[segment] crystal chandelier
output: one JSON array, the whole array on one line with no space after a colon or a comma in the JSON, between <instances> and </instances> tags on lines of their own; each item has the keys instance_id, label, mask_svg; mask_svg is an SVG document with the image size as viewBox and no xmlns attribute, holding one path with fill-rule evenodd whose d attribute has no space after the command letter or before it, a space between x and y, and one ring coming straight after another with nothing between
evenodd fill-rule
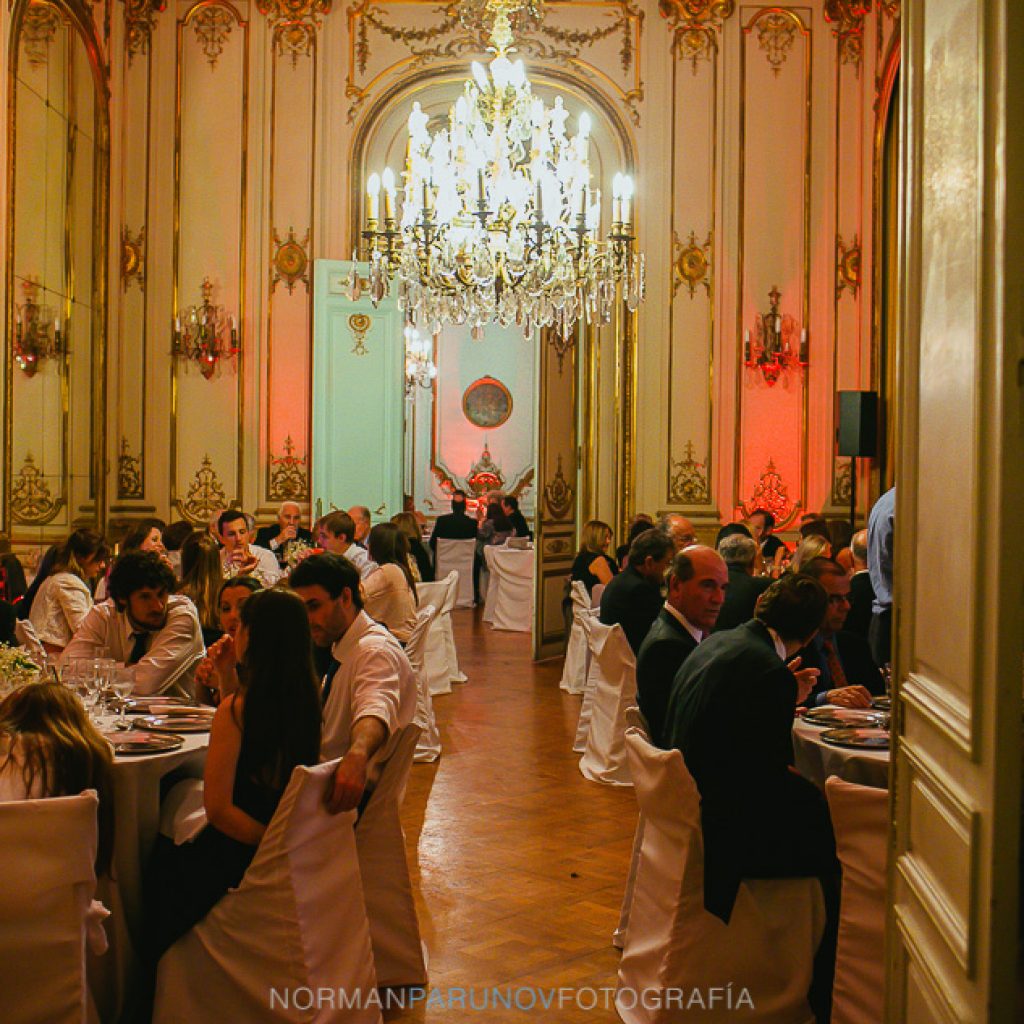
<instances>
[{"instance_id":1,"label":"crystal chandelier","mask_svg":"<svg viewBox=\"0 0 1024 1024\"><path fill-rule=\"evenodd\" d=\"M394 278L398 302L409 324L435 334L444 323L470 324L473 338L481 338L485 323L518 324L527 338L539 327L552 327L568 340L581 317L589 323L610 323L618 298L633 312L645 296L644 256L634 250L631 178L615 174L610 232L601 238L601 191L590 186L589 154L591 119L585 111L578 116L575 136L565 130L570 115L559 95L551 108L533 94L521 60L511 61L511 19L523 5L522 0L488 0L485 7L494 17L490 39L495 56L487 70L477 62L449 116L449 128L430 133L427 114L415 102L408 122L409 137L400 212L397 205L399 187L391 168L368 178L365 238L370 254L370 296L375 305L386 295Z\"/></svg>"},{"instance_id":2,"label":"crystal chandelier","mask_svg":"<svg viewBox=\"0 0 1024 1024\"><path fill-rule=\"evenodd\" d=\"M437 374L437 370L432 358L432 346L430 341L423 337L417 329L409 325L404 330L406 359L405 364L406 394L411 397L417 385L425 389L430 387Z\"/></svg>"},{"instance_id":3,"label":"crystal chandelier","mask_svg":"<svg viewBox=\"0 0 1024 1024\"><path fill-rule=\"evenodd\" d=\"M191 306L183 311L183 316L175 318L172 339L172 353L189 362L194 362L205 379L211 379L222 360L230 360L240 352L236 319L232 314L229 318L222 306L212 304L213 285L208 278L204 278L201 287L202 300L200 306Z\"/></svg>"}]
</instances>

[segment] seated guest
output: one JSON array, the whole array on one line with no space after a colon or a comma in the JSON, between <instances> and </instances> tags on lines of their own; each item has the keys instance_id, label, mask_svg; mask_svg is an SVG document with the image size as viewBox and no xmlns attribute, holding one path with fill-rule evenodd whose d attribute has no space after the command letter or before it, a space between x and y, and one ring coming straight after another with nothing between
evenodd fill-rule
<instances>
[{"instance_id":1,"label":"seated guest","mask_svg":"<svg viewBox=\"0 0 1024 1024\"><path fill-rule=\"evenodd\" d=\"M772 534L775 524L775 516L766 509L759 509L751 513L748 519L748 524L754 540L759 544L761 555L767 569L771 575L777 576L781 570L782 563L788 552L785 544L777 537Z\"/></svg>"},{"instance_id":2,"label":"seated guest","mask_svg":"<svg viewBox=\"0 0 1024 1024\"><path fill-rule=\"evenodd\" d=\"M318 537L320 546L324 551L345 557L359 570L361 577L365 579L377 567L364 548L355 542L356 527L350 515L345 512L336 511L329 514L322 519Z\"/></svg>"},{"instance_id":3,"label":"seated guest","mask_svg":"<svg viewBox=\"0 0 1024 1024\"><path fill-rule=\"evenodd\" d=\"M408 563L408 543L403 533L391 523L381 523L372 527L368 536L370 557L379 567L362 581L364 610L371 618L385 626L403 644L407 643L416 624L417 598L415 584Z\"/></svg>"},{"instance_id":4,"label":"seated guest","mask_svg":"<svg viewBox=\"0 0 1024 1024\"><path fill-rule=\"evenodd\" d=\"M178 578L181 579L181 549L184 543L193 533L197 532L191 523L181 520L168 525L162 532L162 541L172 568ZM219 541L215 540L215 543L219 549Z\"/></svg>"},{"instance_id":5,"label":"seated guest","mask_svg":"<svg viewBox=\"0 0 1024 1024\"><path fill-rule=\"evenodd\" d=\"M153 961L210 912L224 894L241 883L296 766L317 764L320 751L321 711L317 684L312 663L309 625L303 606L295 595L283 590L266 590L253 595L243 604L232 656L237 662L240 688L222 701L213 720L204 775L204 802L208 824L193 841L177 846L165 839L159 843L153 862Z\"/></svg>"},{"instance_id":6,"label":"seated guest","mask_svg":"<svg viewBox=\"0 0 1024 1024\"><path fill-rule=\"evenodd\" d=\"M720 541L718 550L728 569L729 584L724 603L719 614L715 631L735 628L753 618L757 600L772 582L769 577L753 576L754 567L758 552L757 543L747 534L732 533Z\"/></svg>"},{"instance_id":7,"label":"seated guest","mask_svg":"<svg viewBox=\"0 0 1024 1024\"><path fill-rule=\"evenodd\" d=\"M6 533L0 532L0 598L13 604L25 595L27 588L26 579L23 566L17 556L13 553L10 539Z\"/></svg>"},{"instance_id":8,"label":"seated guest","mask_svg":"<svg viewBox=\"0 0 1024 1024\"><path fill-rule=\"evenodd\" d=\"M264 586L272 586L281 575L276 556L266 548L250 543L250 530L246 514L239 510L228 510L221 513L218 520L218 530L223 550L221 558L224 579L239 575L255 575Z\"/></svg>"},{"instance_id":9,"label":"seated guest","mask_svg":"<svg viewBox=\"0 0 1024 1024\"><path fill-rule=\"evenodd\" d=\"M639 649L636 670L638 704L647 721L653 742L661 746L666 711L673 683L679 669L687 657L714 627L731 583L725 561L709 547L693 545L675 555L668 576L667 598L663 607Z\"/></svg>"},{"instance_id":10,"label":"seated guest","mask_svg":"<svg viewBox=\"0 0 1024 1024\"><path fill-rule=\"evenodd\" d=\"M647 529L634 540L629 551L629 565L608 584L601 598L600 621L607 625L620 624L635 655L664 604L661 590L665 574L675 552L673 540L659 529Z\"/></svg>"},{"instance_id":11,"label":"seated guest","mask_svg":"<svg viewBox=\"0 0 1024 1024\"><path fill-rule=\"evenodd\" d=\"M849 610L850 580L840 563L826 558L817 558L805 564L800 572L819 581L828 596L827 611L821 628L810 645L799 652L802 666L820 670L817 683L805 702L809 706L832 704L848 707L870 707L872 695L885 694L884 682L878 667L874 664L866 639L843 630Z\"/></svg>"},{"instance_id":12,"label":"seated guest","mask_svg":"<svg viewBox=\"0 0 1024 1024\"><path fill-rule=\"evenodd\" d=\"M205 653L200 624L193 604L187 597L172 592L177 584L170 569L152 552L133 551L121 556L115 563L108 580L111 600L94 605L65 649L62 662L75 658L109 658L131 670L135 693L145 695L168 692L190 697L195 666Z\"/></svg>"},{"instance_id":13,"label":"seated guest","mask_svg":"<svg viewBox=\"0 0 1024 1024\"><path fill-rule=\"evenodd\" d=\"M476 541L473 570L474 596L477 603L481 601L480 586L480 573L485 567L483 551L486 546L496 546L504 544L513 534L512 525L503 512L500 503L496 501L488 503L485 517L479 525Z\"/></svg>"},{"instance_id":14,"label":"seated guest","mask_svg":"<svg viewBox=\"0 0 1024 1024\"><path fill-rule=\"evenodd\" d=\"M280 567L283 568L287 565L290 549L294 542L300 541L309 546L313 546L313 535L301 526L301 509L298 503L291 501L284 501L279 508L277 523L262 527L255 534L255 544L268 549L276 555Z\"/></svg>"},{"instance_id":15,"label":"seated guest","mask_svg":"<svg viewBox=\"0 0 1024 1024\"><path fill-rule=\"evenodd\" d=\"M677 553L687 547L696 543L696 536L695 529L691 521L681 514L673 513L668 513L660 517L658 527L672 540Z\"/></svg>"},{"instance_id":16,"label":"seated guest","mask_svg":"<svg viewBox=\"0 0 1024 1024\"><path fill-rule=\"evenodd\" d=\"M41 585L33 603L29 619L38 638L49 654L61 654L93 606L93 587L106 568L108 553L106 542L100 534L84 528L73 532L61 548L50 573Z\"/></svg>"},{"instance_id":17,"label":"seated guest","mask_svg":"<svg viewBox=\"0 0 1024 1024\"><path fill-rule=\"evenodd\" d=\"M704 901L706 910L728 923L741 881L750 878L818 877L826 902L826 931L816 957L809 1000L819 1022L828 1020L834 962L840 872L828 809L822 791L795 772L791 734L795 707L813 683L814 672L801 670L798 679L785 662L811 642L825 615L827 596L818 581L802 575L788 575L773 584L760 599L755 619L737 629L714 634L686 659L675 680L669 704L665 736L669 748L679 749L700 793L704 854Z\"/></svg>"},{"instance_id":18,"label":"seated guest","mask_svg":"<svg viewBox=\"0 0 1024 1024\"><path fill-rule=\"evenodd\" d=\"M150 551L155 553L165 561L167 554L162 535L166 525L163 520L156 518L146 518L135 524L123 538L120 547L120 553L135 550Z\"/></svg>"},{"instance_id":19,"label":"seated guest","mask_svg":"<svg viewBox=\"0 0 1024 1024\"><path fill-rule=\"evenodd\" d=\"M795 573L802 572L802 567L814 559L820 557L831 558L831 543L819 534L812 534L799 543L790 564L789 571Z\"/></svg>"},{"instance_id":20,"label":"seated guest","mask_svg":"<svg viewBox=\"0 0 1024 1024\"><path fill-rule=\"evenodd\" d=\"M821 537L831 543L831 534L828 523L822 516L815 514L811 516L801 517L801 522L799 528L799 537L803 540L813 536Z\"/></svg>"},{"instance_id":21,"label":"seated guest","mask_svg":"<svg viewBox=\"0 0 1024 1024\"><path fill-rule=\"evenodd\" d=\"M853 529L849 521L842 519L834 519L827 522L830 541L834 559L849 573L853 572L853 556L850 548L853 534Z\"/></svg>"},{"instance_id":22,"label":"seated guest","mask_svg":"<svg viewBox=\"0 0 1024 1024\"><path fill-rule=\"evenodd\" d=\"M24 620L29 620L32 605L35 597L42 584L52 571L61 545L51 545L41 556L36 567L36 572L32 582L28 587L22 600L18 603L16 611L19 619Z\"/></svg>"},{"instance_id":23,"label":"seated guest","mask_svg":"<svg viewBox=\"0 0 1024 1024\"><path fill-rule=\"evenodd\" d=\"M715 549L719 550L722 541L727 537L737 535L753 539L749 528L742 523L735 522L725 524L719 529L715 539Z\"/></svg>"},{"instance_id":24,"label":"seated guest","mask_svg":"<svg viewBox=\"0 0 1024 1024\"><path fill-rule=\"evenodd\" d=\"M347 511L354 524L354 542L359 546L365 548L367 545L367 539L372 525L369 508L365 506L353 506Z\"/></svg>"},{"instance_id":25,"label":"seated guest","mask_svg":"<svg viewBox=\"0 0 1024 1024\"><path fill-rule=\"evenodd\" d=\"M19 641L16 634L17 617L13 606L10 602L0 599L0 644L11 648L19 646Z\"/></svg>"},{"instance_id":26,"label":"seated guest","mask_svg":"<svg viewBox=\"0 0 1024 1024\"><path fill-rule=\"evenodd\" d=\"M432 582L434 578L434 570L429 551L423 543L421 528L416 516L412 512L406 511L393 516L390 522L397 526L408 541L411 555L410 568L413 572L414 579L418 582Z\"/></svg>"},{"instance_id":27,"label":"seated guest","mask_svg":"<svg viewBox=\"0 0 1024 1024\"><path fill-rule=\"evenodd\" d=\"M896 491L894 486L881 495L869 514L868 525L868 565L874 596L872 607L872 619L869 629L869 642L876 664L883 666L891 660L893 587L894 575L894 542Z\"/></svg>"},{"instance_id":28,"label":"seated guest","mask_svg":"<svg viewBox=\"0 0 1024 1024\"><path fill-rule=\"evenodd\" d=\"M250 576L239 576L221 582L217 598L218 622L221 635L207 650L206 656L197 665L195 675L197 697L205 702L215 704L239 687L234 656L234 640L241 622L241 608L251 595L262 589L260 582Z\"/></svg>"},{"instance_id":29,"label":"seated guest","mask_svg":"<svg viewBox=\"0 0 1024 1024\"><path fill-rule=\"evenodd\" d=\"M218 599L224 582L219 548L210 536L196 531L184 543L181 552L182 581L176 591L190 599L194 605L202 630L204 645L208 647L223 635L219 620Z\"/></svg>"},{"instance_id":30,"label":"seated guest","mask_svg":"<svg viewBox=\"0 0 1024 1024\"><path fill-rule=\"evenodd\" d=\"M618 571L616 564L607 554L613 535L609 525L599 520L589 520L583 527L581 533L581 546L573 564L570 575L570 580L583 582L589 596L597 584L609 584Z\"/></svg>"},{"instance_id":31,"label":"seated guest","mask_svg":"<svg viewBox=\"0 0 1024 1024\"><path fill-rule=\"evenodd\" d=\"M438 517L434 525L429 542L436 564L437 552L437 540L442 539L475 539L477 535L477 522L466 514L467 504L466 491L459 489L452 492L451 506L452 512Z\"/></svg>"},{"instance_id":32,"label":"seated guest","mask_svg":"<svg viewBox=\"0 0 1024 1024\"><path fill-rule=\"evenodd\" d=\"M632 518L626 539L626 543L617 547L615 555L616 571L622 571L628 564L629 549L633 541L638 536L655 525L652 518L646 514L641 514Z\"/></svg>"},{"instance_id":33,"label":"seated guest","mask_svg":"<svg viewBox=\"0 0 1024 1024\"><path fill-rule=\"evenodd\" d=\"M501 509L511 524L515 537L525 537L532 540L534 535L520 509L518 497L513 496L504 496L501 500Z\"/></svg>"},{"instance_id":34,"label":"seated guest","mask_svg":"<svg viewBox=\"0 0 1024 1024\"><path fill-rule=\"evenodd\" d=\"M327 804L330 811L350 810L365 802L379 776L380 764L392 754L399 730L413 721L417 700L417 677L398 641L363 611L358 572L350 562L330 554L309 556L290 573L290 584L306 606L314 645L331 647L335 661L325 678L321 694L323 706L323 737L321 755L323 760L342 757Z\"/></svg>"},{"instance_id":35,"label":"seated guest","mask_svg":"<svg viewBox=\"0 0 1024 1024\"><path fill-rule=\"evenodd\" d=\"M112 772L113 757L110 745L96 730L80 702L70 689L53 683L27 685L7 695L0 704L0 802L76 795L88 789L96 790L99 799L98 812L99 839L95 867L98 875L109 872L114 836L113 820L114 808Z\"/></svg>"},{"instance_id":36,"label":"seated guest","mask_svg":"<svg viewBox=\"0 0 1024 1024\"><path fill-rule=\"evenodd\" d=\"M874 599L874 593L867 565L867 530L861 530L851 540L851 551L853 570L850 582L850 609L844 628L848 632L854 633L867 640L872 614L871 610Z\"/></svg>"}]
</instances>

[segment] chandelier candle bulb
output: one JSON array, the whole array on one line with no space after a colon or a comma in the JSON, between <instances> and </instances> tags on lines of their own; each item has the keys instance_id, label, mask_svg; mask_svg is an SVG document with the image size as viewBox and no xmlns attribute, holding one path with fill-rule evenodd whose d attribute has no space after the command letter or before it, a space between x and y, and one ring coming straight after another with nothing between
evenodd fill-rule
<instances>
[{"instance_id":1,"label":"chandelier candle bulb","mask_svg":"<svg viewBox=\"0 0 1024 1024\"><path fill-rule=\"evenodd\" d=\"M802 328L801 332L799 354L799 361L804 364L807 364L808 348L808 333L806 328Z\"/></svg>"},{"instance_id":2,"label":"chandelier candle bulb","mask_svg":"<svg viewBox=\"0 0 1024 1024\"><path fill-rule=\"evenodd\" d=\"M375 222L379 219L379 196L381 184L380 176L375 172L369 176L367 184L367 192L369 201L368 220Z\"/></svg>"},{"instance_id":3,"label":"chandelier candle bulb","mask_svg":"<svg viewBox=\"0 0 1024 1024\"><path fill-rule=\"evenodd\" d=\"M747 364L751 362L751 334L749 329L744 331L744 360Z\"/></svg>"}]
</instances>

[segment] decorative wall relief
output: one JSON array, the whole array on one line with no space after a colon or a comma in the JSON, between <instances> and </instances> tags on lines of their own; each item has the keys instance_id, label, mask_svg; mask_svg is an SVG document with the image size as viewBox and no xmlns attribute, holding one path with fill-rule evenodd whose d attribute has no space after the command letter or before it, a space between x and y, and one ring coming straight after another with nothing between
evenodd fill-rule
<instances>
[{"instance_id":1,"label":"decorative wall relief","mask_svg":"<svg viewBox=\"0 0 1024 1024\"><path fill-rule=\"evenodd\" d=\"M691 62L692 72L696 76L700 62L710 62L718 46L716 33L735 10L734 0L659 0L658 8L661 16L667 20L673 29L673 51L677 59Z\"/></svg>"},{"instance_id":2,"label":"decorative wall relief","mask_svg":"<svg viewBox=\"0 0 1024 1024\"><path fill-rule=\"evenodd\" d=\"M34 456L27 452L24 461L12 483L10 507L14 520L21 525L41 526L53 520L64 503L59 499L54 499L44 473L36 466Z\"/></svg>"},{"instance_id":3,"label":"decorative wall relief","mask_svg":"<svg viewBox=\"0 0 1024 1024\"><path fill-rule=\"evenodd\" d=\"M564 475L561 454L557 458L557 467L553 479L544 485L543 492L545 503L552 518L557 520L566 518L572 509L575 495L574 491Z\"/></svg>"},{"instance_id":4,"label":"decorative wall relief","mask_svg":"<svg viewBox=\"0 0 1024 1024\"><path fill-rule=\"evenodd\" d=\"M671 460L671 474L669 492L669 502L681 505L708 505L711 499L707 475L707 467L695 459L696 450L692 441L688 441L681 461Z\"/></svg>"},{"instance_id":5,"label":"decorative wall relief","mask_svg":"<svg viewBox=\"0 0 1024 1024\"><path fill-rule=\"evenodd\" d=\"M166 5L164 0L125 0L125 48L129 67L136 55L149 53L153 31L156 25L156 14L164 10Z\"/></svg>"},{"instance_id":6,"label":"decorative wall relief","mask_svg":"<svg viewBox=\"0 0 1024 1024\"><path fill-rule=\"evenodd\" d=\"M142 499L144 495L142 471L142 456L132 456L129 442L126 437L121 438L117 469L117 499Z\"/></svg>"},{"instance_id":7,"label":"decorative wall relief","mask_svg":"<svg viewBox=\"0 0 1024 1024\"><path fill-rule=\"evenodd\" d=\"M855 234L852 243L848 246L844 243L841 235L837 235L836 242L836 297L839 298L848 287L852 296L855 300L861 284L861 247L859 236Z\"/></svg>"},{"instance_id":8,"label":"decorative wall relief","mask_svg":"<svg viewBox=\"0 0 1024 1024\"><path fill-rule=\"evenodd\" d=\"M126 290L132 282L136 283L141 291L145 292L146 254L146 228L144 224L137 234L133 235L127 226L122 228L121 251L121 268L122 288Z\"/></svg>"},{"instance_id":9,"label":"decorative wall relief","mask_svg":"<svg viewBox=\"0 0 1024 1024\"><path fill-rule=\"evenodd\" d=\"M688 287L690 299L693 299L698 285L703 285L706 293L710 297L712 285L711 274L712 246L712 237L710 231L703 244L698 243L695 232L691 231L688 239L685 244L673 233L674 248L673 271L673 295L683 283Z\"/></svg>"},{"instance_id":10,"label":"decorative wall relief","mask_svg":"<svg viewBox=\"0 0 1024 1024\"><path fill-rule=\"evenodd\" d=\"M290 56L293 67L301 56L309 56L315 43L316 35L322 24L321 17L329 13L332 7L332 0L257 0L257 7L261 14L265 15L273 29L273 43L277 54Z\"/></svg>"},{"instance_id":11,"label":"decorative wall relief","mask_svg":"<svg viewBox=\"0 0 1024 1024\"><path fill-rule=\"evenodd\" d=\"M847 459L842 461L836 460L834 467L834 481L832 499L833 505L849 505L851 497L852 483L852 460Z\"/></svg>"},{"instance_id":12,"label":"decorative wall relief","mask_svg":"<svg viewBox=\"0 0 1024 1024\"><path fill-rule=\"evenodd\" d=\"M309 268L308 249L310 234L308 230L300 243L297 239L291 226L286 239L282 240L273 228L273 238L274 252L272 258L273 268L271 286L271 292L275 289L278 282L283 281L289 294L293 293L296 283L300 281L304 284L308 294L310 283L308 273Z\"/></svg>"},{"instance_id":13,"label":"decorative wall relief","mask_svg":"<svg viewBox=\"0 0 1024 1024\"><path fill-rule=\"evenodd\" d=\"M481 497L490 491L500 491L504 488L505 478L499 466L494 462L486 442L481 456L471 467L465 479L470 490L477 497Z\"/></svg>"},{"instance_id":14,"label":"decorative wall relief","mask_svg":"<svg viewBox=\"0 0 1024 1024\"><path fill-rule=\"evenodd\" d=\"M366 335L372 323L370 316L363 313L349 315L348 324L355 342L351 352L356 355L366 355L369 351L365 344Z\"/></svg>"},{"instance_id":15,"label":"decorative wall relief","mask_svg":"<svg viewBox=\"0 0 1024 1024\"><path fill-rule=\"evenodd\" d=\"M763 509L772 513L776 521L776 528L784 526L795 512L795 508L788 495L787 488L781 475L776 468L773 460L769 459L767 465L750 496L742 505L743 514L748 516L758 509Z\"/></svg>"},{"instance_id":16,"label":"decorative wall relief","mask_svg":"<svg viewBox=\"0 0 1024 1024\"><path fill-rule=\"evenodd\" d=\"M64 20L59 11L47 3L31 2L24 16L20 37L23 51L29 64L34 67L42 67L47 64L49 57L49 48Z\"/></svg>"},{"instance_id":17,"label":"decorative wall relief","mask_svg":"<svg viewBox=\"0 0 1024 1024\"><path fill-rule=\"evenodd\" d=\"M494 429L506 422L512 414L513 400L510 391L503 383L492 377L483 377L472 383L465 391L462 398L462 409L467 420L476 426L485 429Z\"/></svg>"},{"instance_id":18,"label":"decorative wall relief","mask_svg":"<svg viewBox=\"0 0 1024 1024\"><path fill-rule=\"evenodd\" d=\"M770 10L757 20L756 29L758 44L763 51L774 75L778 76L796 39L798 29L802 27L796 17L789 12L778 10Z\"/></svg>"},{"instance_id":19,"label":"decorative wall relief","mask_svg":"<svg viewBox=\"0 0 1024 1024\"><path fill-rule=\"evenodd\" d=\"M193 18L193 27L198 42L212 69L216 67L219 57L223 52L235 21L223 7L209 6L199 11Z\"/></svg>"},{"instance_id":20,"label":"decorative wall relief","mask_svg":"<svg viewBox=\"0 0 1024 1024\"><path fill-rule=\"evenodd\" d=\"M200 468L189 485L185 498L177 501L177 508L184 518L197 525L206 525L214 513L226 509L229 503L224 489L214 469L208 453L203 458Z\"/></svg>"},{"instance_id":21,"label":"decorative wall relief","mask_svg":"<svg viewBox=\"0 0 1024 1024\"><path fill-rule=\"evenodd\" d=\"M871 9L871 0L825 0L823 9L826 21L834 24L833 33L837 39L840 62L844 64L854 64L859 69L863 55L864 18Z\"/></svg>"},{"instance_id":22,"label":"decorative wall relief","mask_svg":"<svg viewBox=\"0 0 1024 1024\"><path fill-rule=\"evenodd\" d=\"M308 457L295 455L293 439L289 436L284 441L284 454L279 457L271 454L269 470L269 482L267 493L270 498L276 500L309 501Z\"/></svg>"}]
</instances>

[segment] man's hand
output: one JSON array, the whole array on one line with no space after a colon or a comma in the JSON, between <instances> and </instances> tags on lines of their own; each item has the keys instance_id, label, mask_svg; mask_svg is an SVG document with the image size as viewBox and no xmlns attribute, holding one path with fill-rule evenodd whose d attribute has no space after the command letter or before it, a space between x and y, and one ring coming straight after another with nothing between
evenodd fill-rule
<instances>
[{"instance_id":1,"label":"man's hand","mask_svg":"<svg viewBox=\"0 0 1024 1024\"><path fill-rule=\"evenodd\" d=\"M340 761L327 795L326 804L328 810L331 814L356 808L362 798L365 789L367 774L366 769L367 759L360 751L350 750Z\"/></svg>"},{"instance_id":2,"label":"man's hand","mask_svg":"<svg viewBox=\"0 0 1024 1024\"><path fill-rule=\"evenodd\" d=\"M862 685L851 685L845 687L829 690L826 695L827 703L846 708L865 708L870 707L872 699L870 692Z\"/></svg>"},{"instance_id":3,"label":"man's hand","mask_svg":"<svg viewBox=\"0 0 1024 1024\"><path fill-rule=\"evenodd\" d=\"M248 575L255 571L259 565L259 560L256 554L247 548L245 549L239 549L235 552L233 560L235 561L237 575Z\"/></svg>"},{"instance_id":4,"label":"man's hand","mask_svg":"<svg viewBox=\"0 0 1024 1024\"><path fill-rule=\"evenodd\" d=\"M297 528L294 524L290 524L282 527L276 539L278 546L283 545L289 541L296 539L297 535Z\"/></svg>"},{"instance_id":5,"label":"man's hand","mask_svg":"<svg viewBox=\"0 0 1024 1024\"><path fill-rule=\"evenodd\" d=\"M802 660L799 656L789 662L787 666L796 678L797 686L797 693L796 704L802 704L813 689L821 671L815 668L800 668Z\"/></svg>"}]
</instances>

